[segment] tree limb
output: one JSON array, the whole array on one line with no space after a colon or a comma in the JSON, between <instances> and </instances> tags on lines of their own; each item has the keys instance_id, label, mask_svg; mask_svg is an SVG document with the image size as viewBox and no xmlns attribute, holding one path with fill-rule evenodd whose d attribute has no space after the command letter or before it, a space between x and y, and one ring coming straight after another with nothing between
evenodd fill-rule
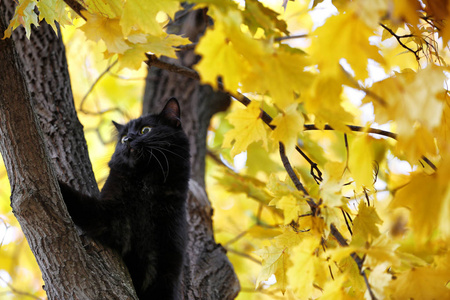
<instances>
[{"instance_id":1,"label":"tree limb","mask_svg":"<svg viewBox=\"0 0 450 300\"><path fill-rule=\"evenodd\" d=\"M361 126L353 125L346 125L351 131L358 132L363 132L380 135L388 137L393 139L397 139L397 134L387 131L379 129L371 128L366 128ZM304 126L304 130L321 130L314 125L314 124L305 124ZM329 125L325 125L323 130L335 130Z\"/></svg>"},{"instance_id":2,"label":"tree limb","mask_svg":"<svg viewBox=\"0 0 450 300\"><path fill-rule=\"evenodd\" d=\"M73 10L82 18L86 21L87 20L85 16L83 16L82 11L84 11L86 10L80 3L75 0L64 0L65 3Z\"/></svg>"}]
</instances>

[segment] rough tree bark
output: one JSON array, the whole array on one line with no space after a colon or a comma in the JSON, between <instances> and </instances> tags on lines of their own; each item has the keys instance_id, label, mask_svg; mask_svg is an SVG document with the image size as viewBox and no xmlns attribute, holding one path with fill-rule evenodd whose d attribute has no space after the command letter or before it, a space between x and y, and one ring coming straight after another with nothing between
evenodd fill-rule
<instances>
[{"instance_id":1,"label":"rough tree bark","mask_svg":"<svg viewBox=\"0 0 450 300\"><path fill-rule=\"evenodd\" d=\"M0 148L7 170L12 190L11 205L40 267L49 299L137 299L126 270L120 260L110 251L79 236L69 216L61 198L56 178L67 182L85 192L93 194L98 193L89 159L81 125L78 121L74 107L63 43L50 26L44 24L32 31L31 40L27 39L22 28L14 32L12 39L0 40ZM0 32L4 33L15 6L13 0L0 0Z\"/></svg>"},{"instance_id":2,"label":"rough tree bark","mask_svg":"<svg viewBox=\"0 0 450 300\"><path fill-rule=\"evenodd\" d=\"M12 189L11 205L42 271L49 299L136 299L129 277L122 264L112 252L78 235L59 194L56 178L66 182L86 193L97 195L98 191L93 174L82 129L75 112L63 43L48 25L44 24L32 32L31 41L27 40L22 29L15 30L12 39L0 41L0 149L4 159ZM154 93L143 110L151 109L172 95L178 97L183 107L183 122L191 140L193 178L189 200L189 211L190 237L188 259L185 266L184 282L186 299L233 299L239 291L239 284L223 248L214 242L211 217L212 210L204 189L204 179L205 139L210 117L216 112L226 108L230 100L225 95L213 93L209 87L200 87L197 83L160 71L150 74L149 90L154 89ZM206 23L204 13L189 14L188 26L181 29L195 41L204 29ZM14 4L13 0L0 0L0 32L3 32L12 14ZM181 59L183 64L190 66L196 59L192 52L186 52Z\"/></svg>"},{"instance_id":3,"label":"rough tree bark","mask_svg":"<svg viewBox=\"0 0 450 300\"><path fill-rule=\"evenodd\" d=\"M205 191L205 171L206 137L210 119L215 113L225 110L230 104L229 96L223 93L215 92L208 86L200 85L197 81L163 70L151 68L148 73L143 107L144 113L157 111L164 101L173 96L179 100L182 108L182 124L190 139L192 171L188 204L189 240L188 258L185 264L184 273L185 299L234 299L239 292L240 286L231 264L226 256L226 250L214 240L212 224L212 208ZM167 30L186 36L195 44L204 32L209 21L204 10L189 11L190 6L186 6L185 10L176 14L175 21ZM170 62L188 67L192 67L199 59L192 50L180 51L178 60L165 59Z\"/></svg>"}]
</instances>

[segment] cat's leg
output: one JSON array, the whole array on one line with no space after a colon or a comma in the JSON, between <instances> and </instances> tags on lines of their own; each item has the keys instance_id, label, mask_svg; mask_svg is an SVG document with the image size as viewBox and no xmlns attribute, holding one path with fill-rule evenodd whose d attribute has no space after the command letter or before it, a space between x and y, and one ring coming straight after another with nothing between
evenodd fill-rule
<instances>
[{"instance_id":1,"label":"cat's leg","mask_svg":"<svg viewBox=\"0 0 450 300\"><path fill-rule=\"evenodd\" d=\"M86 195L76 190L65 183L59 182L61 192L69 213L75 224L81 228L92 237L99 235L103 231L107 225L104 217L108 214L110 209L115 209L114 205L105 201L101 201L95 197Z\"/></svg>"}]
</instances>

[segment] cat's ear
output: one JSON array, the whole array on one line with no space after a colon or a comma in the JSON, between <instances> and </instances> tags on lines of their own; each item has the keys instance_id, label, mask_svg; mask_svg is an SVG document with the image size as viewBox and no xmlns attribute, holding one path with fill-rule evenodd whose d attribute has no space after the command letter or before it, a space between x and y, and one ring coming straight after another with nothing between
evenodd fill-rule
<instances>
[{"instance_id":1,"label":"cat's ear","mask_svg":"<svg viewBox=\"0 0 450 300\"><path fill-rule=\"evenodd\" d=\"M112 121L113 124L116 128L119 133L124 127L124 125L122 125L118 123L117 123L114 121Z\"/></svg>"},{"instance_id":2,"label":"cat's ear","mask_svg":"<svg viewBox=\"0 0 450 300\"><path fill-rule=\"evenodd\" d=\"M180 107L178 102L176 98L172 97L167 102L163 110L161 111L160 116L165 120L169 122L172 126L176 127L180 127L181 125L180 115L181 115L180 111Z\"/></svg>"}]
</instances>

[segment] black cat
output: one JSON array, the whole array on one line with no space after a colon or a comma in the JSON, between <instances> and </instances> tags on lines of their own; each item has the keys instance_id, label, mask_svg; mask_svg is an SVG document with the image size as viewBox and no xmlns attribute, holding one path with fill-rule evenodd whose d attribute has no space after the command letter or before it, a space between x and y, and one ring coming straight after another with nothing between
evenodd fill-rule
<instances>
[{"instance_id":1,"label":"black cat","mask_svg":"<svg viewBox=\"0 0 450 300\"><path fill-rule=\"evenodd\" d=\"M139 299L181 299L180 278L187 239L186 202L190 169L189 158L189 145L187 137L182 129L180 119L180 108L176 99L172 98L166 104L160 114L143 116L124 125L113 122L119 133L119 139L114 153L109 163L110 173L98 199L81 194L65 184L60 183L62 194L73 221L85 231L92 238L115 250L120 254L128 268Z\"/></svg>"}]
</instances>

